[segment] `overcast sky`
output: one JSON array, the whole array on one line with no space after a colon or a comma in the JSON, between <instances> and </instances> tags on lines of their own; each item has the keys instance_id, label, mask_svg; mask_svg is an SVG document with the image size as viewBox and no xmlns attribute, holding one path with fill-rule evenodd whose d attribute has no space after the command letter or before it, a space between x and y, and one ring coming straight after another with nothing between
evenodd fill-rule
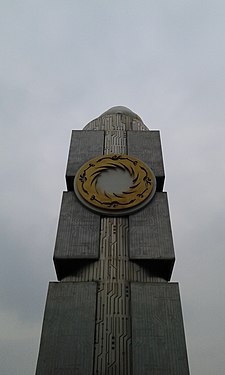
<instances>
[{"instance_id":1,"label":"overcast sky","mask_svg":"<svg viewBox=\"0 0 225 375\"><path fill-rule=\"evenodd\" d=\"M35 370L48 282L56 279L52 258L62 192L65 188L64 176L71 133L71 129L81 129L90 121L112 106L123 105L138 113L148 128L161 130L166 177L165 189L168 193L176 254L176 262L172 280L179 281L191 375L225 375L225 228L225 122L225 0L157 0L35 0L0 0L0 75L1 183L0 314L0 375L32 375Z\"/></svg>"}]
</instances>

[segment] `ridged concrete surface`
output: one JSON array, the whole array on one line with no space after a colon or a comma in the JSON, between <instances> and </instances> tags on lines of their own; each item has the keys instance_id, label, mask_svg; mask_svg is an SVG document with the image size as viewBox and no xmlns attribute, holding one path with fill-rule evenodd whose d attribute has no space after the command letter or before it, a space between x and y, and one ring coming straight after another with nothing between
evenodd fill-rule
<instances>
[{"instance_id":1,"label":"ridged concrete surface","mask_svg":"<svg viewBox=\"0 0 225 375\"><path fill-rule=\"evenodd\" d=\"M73 130L71 140L68 158L66 173L66 178L67 186L68 190L73 191L73 183L75 175L78 170L84 163L93 158L103 153L104 141L104 132L102 131L97 132L93 131L87 132L83 130Z\"/></svg>"},{"instance_id":2,"label":"ridged concrete surface","mask_svg":"<svg viewBox=\"0 0 225 375\"><path fill-rule=\"evenodd\" d=\"M133 375L189 375L186 347L180 299L179 294L178 284L174 283L131 283L131 302L132 326Z\"/></svg>"},{"instance_id":3,"label":"ridged concrete surface","mask_svg":"<svg viewBox=\"0 0 225 375\"><path fill-rule=\"evenodd\" d=\"M39 355L36 373L36 375L88 375L92 374L93 362L93 347L95 327L96 293L96 283L68 283L50 283L47 299L44 317Z\"/></svg>"}]
</instances>

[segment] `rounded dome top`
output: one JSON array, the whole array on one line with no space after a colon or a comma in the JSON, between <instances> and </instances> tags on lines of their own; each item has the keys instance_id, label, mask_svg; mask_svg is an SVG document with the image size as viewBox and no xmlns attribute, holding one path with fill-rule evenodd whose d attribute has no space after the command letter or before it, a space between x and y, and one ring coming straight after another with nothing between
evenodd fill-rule
<instances>
[{"instance_id":1,"label":"rounded dome top","mask_svg":"<svg viewBox=\"0 0 225 375\"><path fill-rule=\"evenodd\" d=\"M98 117L104 117L109 115L118 114L126 115L131 117L140 121L142 121L142 119L135 113L128 108L124 106L116 106L112 107Z\"/></svg>"},{"instance_id":2,"label":"rounded dome top","mask_svg":"<svg viewBox=\"0 0 225 375\"><path fill-rule=\"evenodd\" d=\"M128 108L124 106L116 106L112 107L90 122L82 129L87 130L116 130L114 129L121 130L145 130L145 131L149 130L147 126L145 126L141 118L135 113Z\"/></svg>"}]
</instances>

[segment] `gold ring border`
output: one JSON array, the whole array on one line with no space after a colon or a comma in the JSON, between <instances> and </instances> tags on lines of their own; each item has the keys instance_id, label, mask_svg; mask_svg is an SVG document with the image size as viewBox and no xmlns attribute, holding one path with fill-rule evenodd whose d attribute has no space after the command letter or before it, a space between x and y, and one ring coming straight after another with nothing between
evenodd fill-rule
<instances>
[{"instance_id":1,"label":"gold ring border","mask_svg":"<svg viewBox=\"0 0 225 375\"><path fill-rule=\"evenodd\" d=\"M146 164L136 158L126 154L110 154L106 155L102 155L88 161L80 168L75 177L74 184L75 191L80 199L95 207L100 210L116 212L132 208L139 205L152 195L154 195L156 183L154 175L150 168L148 168ZM133 185L130 186L128 190L119 194L110 194L106 192L97 191L96 184L98 176L109 168L121 168L129 172L133 180Z\"/></svg>"}]
</instances>

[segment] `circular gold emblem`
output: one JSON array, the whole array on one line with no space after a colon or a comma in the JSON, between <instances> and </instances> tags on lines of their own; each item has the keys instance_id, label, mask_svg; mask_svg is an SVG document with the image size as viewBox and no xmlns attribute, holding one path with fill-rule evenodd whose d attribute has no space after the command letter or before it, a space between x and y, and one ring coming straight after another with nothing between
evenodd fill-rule
<instances>
[{"instance_id":1,"label":"circular gold emblem","mask_svg":"<svg viewBox=\"0 0 225 375\"><path fill-rule=\"evenodd\" d=\"M124 154L110 154L99 156L90 160L82 166L75 176L74 187L76 194L81 201L87 206L95 211L113 216L118 215L123 215L137 210L149 202L155 193L156 185L156 181L153 172L143 162L132 156Z\"/></svg>"}]
</instances>

